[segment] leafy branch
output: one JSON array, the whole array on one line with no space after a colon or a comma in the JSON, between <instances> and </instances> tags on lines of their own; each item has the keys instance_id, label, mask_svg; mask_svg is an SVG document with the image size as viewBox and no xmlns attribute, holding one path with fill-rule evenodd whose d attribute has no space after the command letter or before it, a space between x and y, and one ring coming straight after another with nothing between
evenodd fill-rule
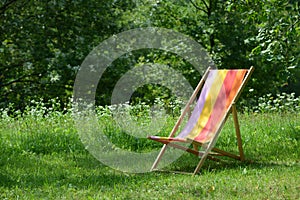
<instances>
[{"instance_id":1,"label":"leafy branch","mask_svg":"<svg viewBox=\"0 0 300 200\"><path fill-rule=\"evenodd\" d=\"M0 14L3 14L11 5L17 1L18 0L8 0L10 1L5 1L5 2L0 8Z\"/></svg>"},{"instance_id":2,"label":"leafy branch","mask_svg":"<svg viewBox=\"0 0 300 200\"><path fill-rule=\"evenodd\" d=\"M194 0L189 0L190 3L198 10L202 11L207 14L209 13L208 10L209 12L209 8L206 2L204 1L206 0L202 0L202 1L204 4L207 10L204 9L199 6L194 2L192 1Z\"/></svg>"}]
</instances>

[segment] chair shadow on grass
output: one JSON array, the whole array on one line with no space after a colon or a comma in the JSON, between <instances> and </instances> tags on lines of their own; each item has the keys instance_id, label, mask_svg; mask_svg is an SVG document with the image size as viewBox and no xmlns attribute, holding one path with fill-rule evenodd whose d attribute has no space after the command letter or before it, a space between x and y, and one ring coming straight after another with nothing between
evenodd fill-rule
<instances>
[{"instance_id":1,"label":"chair shadow on grass","mask_svg":"<svg viewBox=\"0 0 300 200\"><path fill-rule=\"evenodd\" d=\"M228 158L222 159L221 157L220 161L215 161L207 160L200 171L197 175L202 175L200 174L206 173L217 172L215 173L222 172L228 170L242 170L246 168L257 169L270 168L279 167L283 167L300 166L300 160L291 163L284 161L279 161L267 160L265 159L272 156L270 155L265 155L264 159L260 160L257 154L245 154L246 158L243 162L236 160ZM156 170L155 173L178 174L187 174L192 175L195 167L198 163L200 159L193 155L185 153L177 160L169 166L165 167L164 169Z\"/></svg>"}]
</instances>

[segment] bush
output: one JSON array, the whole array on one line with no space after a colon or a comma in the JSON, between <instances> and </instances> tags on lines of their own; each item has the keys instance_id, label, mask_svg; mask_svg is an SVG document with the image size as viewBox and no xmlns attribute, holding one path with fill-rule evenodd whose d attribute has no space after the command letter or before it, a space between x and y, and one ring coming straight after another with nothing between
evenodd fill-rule
<instances>
[{"instance_id":1,"label":"bush","mask_svg":"<svg viewBox=\"0 0 300 200\"><path fill-rule=\"evenodd\" d=\"M274 112L299 112L300 110L300 99L299 97L295 97L295 93L288 94L286 93L282 93L280 94L276 94L275 96L271 94L268 94L258 98L258 105L253 108L254 113L255 112L265 113Z\"/></svg>"}]
</instances>

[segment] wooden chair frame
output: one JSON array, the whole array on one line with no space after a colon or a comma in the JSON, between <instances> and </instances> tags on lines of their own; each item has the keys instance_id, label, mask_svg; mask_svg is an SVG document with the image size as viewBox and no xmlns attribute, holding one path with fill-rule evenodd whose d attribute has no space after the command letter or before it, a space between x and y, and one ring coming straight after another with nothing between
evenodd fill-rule
<instances>
[{"instance_id":1,"label":"wooden chair frame","mask_svg":"<svg viewBox=\"0 0 300 200\"><path fill-rule=\"evenodd\" d=\"M187 148L171 142L169 141L163 142L164 144L161 150L153 164L151 168L151 171L155 170L167 148L169 146L184 150L197 156L201 157L199 162L193 173L193 175L197 174L207 158L216 161L220 160L214 156L225 156L233 158L242 161L246 160L245 159L242 144L242 142L236 106L235 104L245 86L254 70L254 67L251 67L246 74L240 87L237 92L232 104L228 108L225 115L223 117L214 137L212 139L208 144L205 151L199 151L198 147L204 145L197 141L191 140L187 140L187 143L191 143L193 146L193 148ZM235 129L237 140L239 155L233 154L214 147L219 134L228 117L232 112ZM169 136L173 138L183 120L185 115L189 113L191 104L193 103L197 95L203 86L206 79L211 68L208 68L200 81L197 86L185 107L179 118L173 128Z\"/></svg>"}]
</instances>

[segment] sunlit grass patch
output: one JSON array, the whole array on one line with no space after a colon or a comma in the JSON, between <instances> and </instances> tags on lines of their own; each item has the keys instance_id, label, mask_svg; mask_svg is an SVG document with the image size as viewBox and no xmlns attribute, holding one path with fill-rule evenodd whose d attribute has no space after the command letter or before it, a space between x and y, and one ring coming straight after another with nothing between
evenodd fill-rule
<instances>
[{"instance_id":1,"label":"sunlit grass patch","mask_svg":"<svg viewBox=\"0 0 300 200\"><path fill-rule=\"evenodd\" d=\"M229 159L219 162L207 160L198 175L194 177L186 174L175 173L172 171L192 172L200 159L193 155L184 153L180 158L170 165L164 168L165 172L156 172L137 174L130 174L115 170L102 164L85 149L78 134L70 111L60 112L53 109L45 112L37 110L24 113L15 112L13 116L2 111L0 122L0 199L7 199L129 199L236 199L299 199L300 149L299 145L300 131L300 117L298 112L245 113L239 115L239 119L246 162L242 162ZM99 122L103 124L105 128L104 132L113 144L125 150L135 152L148 152L159 149L162 145L130 134L129 129L124 130L116 123L108 109L97 113ZM215 146L229 151L237 153L237 148L233 120L229 117ZM164 125L157 134L168 135L177 118L171 115L166 118ZM136 119L138 123L147 122L142 113L141 117ZM150 134L155 134L151 128L145 129Z\"/></svg>"}]
</instances>

